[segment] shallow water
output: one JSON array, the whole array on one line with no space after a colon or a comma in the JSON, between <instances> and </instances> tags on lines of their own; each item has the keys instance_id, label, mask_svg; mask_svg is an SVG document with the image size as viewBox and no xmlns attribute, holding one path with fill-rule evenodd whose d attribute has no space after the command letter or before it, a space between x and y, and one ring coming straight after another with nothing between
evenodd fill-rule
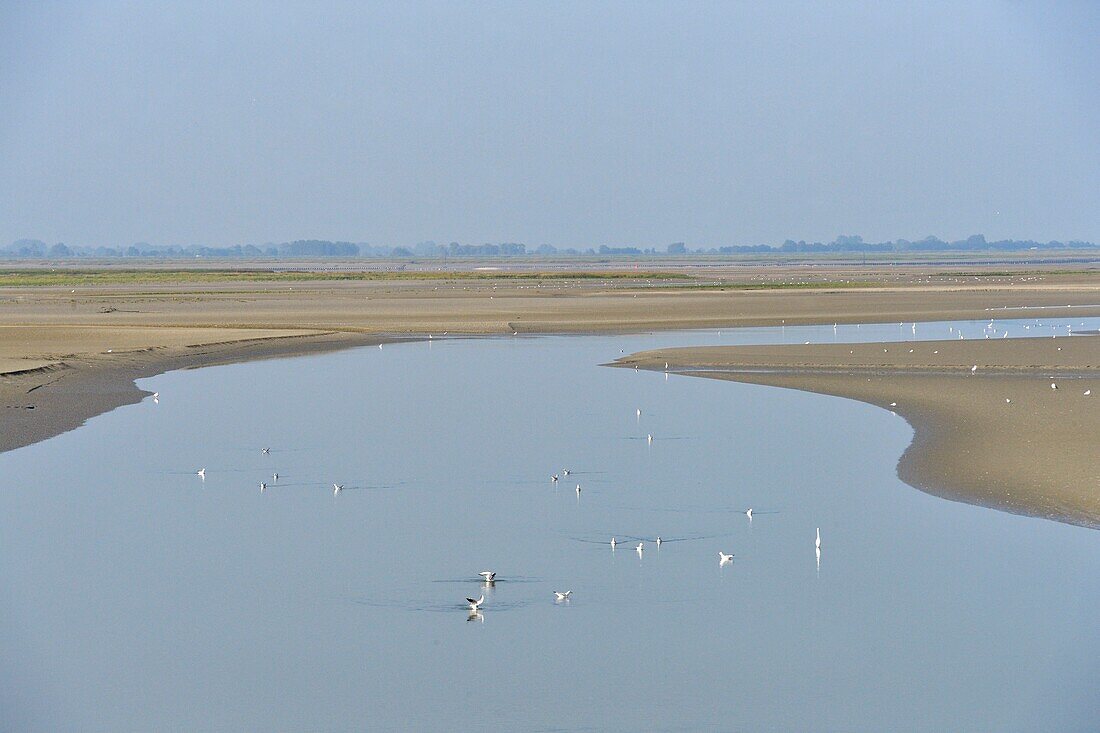
<instances>
[{"instance_id":1,"label":"shallow water","mask_svg":"<svg viewBox=\"0 0 1100 733\"><path fill-rule=\"evenodd\" d=\"M981 339L986 322L938 324L779 328L648 335L441 340L165 374L141 383L162 397L98 417L77 431L0 456L0 724L3 730L414 730L468 727L514 730L1095 730L1100 716L1100 533L943 500L901 484L894 468L912 433L900 417L861 403L801 392L597 366L627 352L673 345L945 338L949 327ZM1018 336L1097 328L1099 319L1003 322ZM477 571L497 570L480 618L469 621L463 598L482 593ZM813 547L816 526L824 538L819 567ZM719 550L736 553L734 563L719 567ZM569 589L572 600L555 604L552 591Z\"/></svg>"}]
</instances>

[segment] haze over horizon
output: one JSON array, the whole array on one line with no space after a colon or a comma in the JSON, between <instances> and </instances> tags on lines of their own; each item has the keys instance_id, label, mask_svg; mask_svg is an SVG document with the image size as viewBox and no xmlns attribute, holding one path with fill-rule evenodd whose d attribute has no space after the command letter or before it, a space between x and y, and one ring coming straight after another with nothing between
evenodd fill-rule
<instances>
[{"instance_id":1,"label":"haze over horizon","mask_svg":"<svg viewBox=\"0 0 1100 733\"><path fill-rule=\"evenodd\" d=\"M267 4L5 3L0 12L0 245L25 236L76 245L261 243L317 238L404 246L423 240L591 246L602 243L653 247L683 240L690 247L781 243L784 239L829 241L845 232L873 241L984 233L988 239L1100 240L1100 89L1094 80L1100 64L1100 6L1086 3L1047 5L986 1L959 7L947 3L905 7L882 4L731 4L377 5L271 6Z\"/></svg>"}]
</instances>

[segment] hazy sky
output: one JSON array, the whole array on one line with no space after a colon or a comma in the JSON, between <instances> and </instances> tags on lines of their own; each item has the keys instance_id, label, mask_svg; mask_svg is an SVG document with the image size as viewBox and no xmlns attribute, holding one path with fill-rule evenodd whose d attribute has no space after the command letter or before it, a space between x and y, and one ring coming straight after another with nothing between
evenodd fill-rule
<instances>
[{"instance_id":1,"label":"hazy sky","mask_svg":"<svg viewBox=\"0 0 1100 733\"><path fill-rule=\"evenodd\" d=\"M936 235L1100 240L1100 4L993 2L903 3L439 3L347 4L244 2L48 3L0 1L0 245L22 236L78 244L226 244L320 238L393 244L435 241L659 245L684 240L691 246L813 240L854 232L872 240Z\"/></svg>"}]
</instances>

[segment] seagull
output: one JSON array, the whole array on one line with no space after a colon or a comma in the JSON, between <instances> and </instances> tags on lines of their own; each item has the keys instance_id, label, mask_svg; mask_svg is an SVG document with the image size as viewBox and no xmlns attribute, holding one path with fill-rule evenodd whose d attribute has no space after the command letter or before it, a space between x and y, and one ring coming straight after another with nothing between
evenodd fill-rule
<instances>
[{"instance_id":1,"label":"seagull","mask_svg":"<svg viewBox=\"0 0 1100 733\"><path fill-rule=\"evenodd\" d=\"M152 396L152 398L155 404L159 404L159 392L154 392Z\"/></svg>"},{"instance_id":2,"label":"seagull","mask_svg":"<svg viewBox=\"0 0 1100 733\"><path fill-rule=\"evenodd\" d=\"M635 549L639 555L640 556L642 555L644 547L644 543L640 542L639 542Z\"/></svg>"},{"instance_id":3,"label":"seagull","mask_svg":"<svg viewBox=\"0 0 1100 733\"><path fill-rule=\"evenodd\" d=\"M581 491L581 487L580 484L577 484L576 487L576 493L579 495Z\"/></svg>"},{"instance_id":4,"label":"seagull","mask_svg":"<svg viewBox=\"0 0 1100 733\"><path fill-rule=\"evenodd\" d=\"M279 475L278 473L274 473L273 476L273 482L277 482L279 477Z\"/></svg>"},{"instance_id":5,"label":"seagull","mask_svg":"<svg viewBox=\"0 0 1100 733\"><path fill-rule=\"evenodd\" d=\"M270 447L266 447L261 449L261 453L265 455L270 453Z\"/></svg>"},{"instance_id":6,"label":"seagull","mask_svg":"<svg viewBox=\"0 0 1100 733\"><path fill-rule=\"evenodd\" d=\"M344 487L345 486L339 484L333 483L334 491L334 496L338 495L338 494Z\"/></svg>"},{"instance_id":7,"label":"seagull","mask_svg":"<svg viewBox=\"0 0 1100 733\"><path fill-rule=\"evenodd\" d=\"M971 373L972 373L976 372L977 368L977 365L973 365L971 368Z\"/></svg>"},{"instance_id":8,"label":"seagull","mask_svg":"<svg viewBox=\"0 0 1100 733\"><path fill-rule=\"evenodd\" d=\"M820 549L821 545L820 529L818 528L817 528L815 544L816 549Z\"/></svg>"},{"instance_id":9,"label":"seagull","mask_svg":"<svg viewBox=\"0 0 1100 733\"><path fill-rule=\"evenodd\" d=\"M732 553L728 554L719 551L720 562L720 566L727 564L732 562L734 556Z\"/></svg>"},{"instance_id":10,"label":"seagull","mask_svg":"<svg viewBox=\"0 0 1100 733\"><path fill-rule=\"evenodd\" d=\"M479 598L480 599L466 598L469 605L469 610L473 612L478 612L485 599L483 592Z\"/></svg>"},{"instance_id":11,"label":"seagull","mask_svg":"<svg viewBox=\"0 0 1100 733\"><path fill-rule=\"evenodd\" d=\"M495 581L496 571L482 571L477 574L483 579L486 584L493 584Z\"/></svg>"},{"instance_id":12,"label":"seagull","mask_svg":"<svg viewBox=\"0 0 1100 733\"><path fill-rule=\"evenodd\" d=\"M1056 383L1052 382L1051 384L1051 388L1056 390L1057 388L1057 387Z\"/></svg>"},{"instance_id":13,"label":"seagull","mask_svg":"<svg viewBox=\"0 0 1100 733\"><path fill-rule=\"evenodd\" d=\"M1089 396L1091 393L1091 389L1087 389L1084 393L1083 392L1084 396Z\"/></svg>"},{"instance_id":14,"label":"seagull","mask_svg":"<svg viewBox=\"0 0 1100 733\"><path fill-rule=\"evenodd\" d=\"M636 409L636 416L640 418L641 412L640 408L638 409Z\"/></svg>"},{"instance_id":15,"label":"seagull","mask_svg":"<svg viewBox=\"0 0 1100 733\"><path fill-rule=\"evenodd\" d=\"M660 536L657 536L655 543L658 549L661 545L662 544L662 540Z\"/></svg>"},{"instance_id":16,"label":"seagull","mask_svg":"<svg viewBox=\"0 0 1100 733\"><path fill-rule=\"evenodd\" d=\"M573 591L569 590L564 592L554 591L555 600L559 602L564 601L568 601Z\"/></svg>"},{"instance_id":17,"label":"seagull","mask_svg":"<svg viewBox=\"0 0 1100 733\"><path fill-rule=\"evenodd\" d=\"M566 476L570 475L570 470L566 469L562 469L562 474Z\"/></svg>"},{"instance_id":18,"label":"seagull","mask_svg":"<svg viewBox=\"0 0 1100 733\"><path fill-rule=\"evenodd\" d=\"M653 438L652 434L647 434L647 443L651 444L653 442Z\"/></svg>"},{"instance_id":19,"label":"seagull","mask_svg":"<svg viewBox=\"0 0 1100 733\"><path fill-rule=\"evenodd\" d=\"M551 479L552 483L556 483L559 479L558 475L554 473L551 477Z\"/></svg>"},{"instance_id":20,"label":"seagull","mask_svg":"<svg viewBox=\"0 0 1100 733\"><path fill-rule=\"evenodd\" d=\"M753 512L752 508L748 508L745 513L749 520L751 521Z\"/></svg>"},{"instance_id":21,"label":"seagull","mask_svg":"<svg viewBox=\"0 0 1100 733\"><path fill-rule=\"evenodd\" d=\"M267 484L261 481L260 486L260 493L264 493L267 487Z\"/></svg>"},{"instance_id":22,"label":"seagull","mask_svg":"<svg viewBox=\"0 0 1100 733\"><path fill-rule=\"evenodd\" d=\"M611 548L614 550L617 544L617 541L615 537L612 537L610 543Z\"/></svg>"},{"instance_id":23,"label":"seagull","mask_svg":"<svg viewBox=\"0 0 1100 733\"><path fill-rule=\"evenodd\" d=\"M205 480L206 470L205 468L200 468L196 473L201 479Z\"/></svg>"}]
</instances>

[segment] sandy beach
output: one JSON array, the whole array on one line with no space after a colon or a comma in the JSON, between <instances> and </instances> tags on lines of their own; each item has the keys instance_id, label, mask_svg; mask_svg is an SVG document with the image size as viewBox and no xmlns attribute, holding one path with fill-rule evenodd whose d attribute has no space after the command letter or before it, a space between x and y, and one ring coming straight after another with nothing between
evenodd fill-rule
<instances>
[{"instance_id":1,"label":"sandy beach","mask_svg":"<svg viewBox=\"0 0 1100 733\"><path fill-rule=\"evenodd\" d=\"M914 440L898 462L898 475L909 484L940 497L1096 528L1100 525L1100 463L1095 447L1100 421L1100 335L1051 338L925 341L889 344L843 344L669 349L638 353L618 360L616 366L664 370L704 377L791 388L863 401L895 412L913 426Z\"/></svg>"},{"instance_id":2,"label":"sandy beach","mask_svg":"<svg viewBox=\"0 0 1100 733\"><path fill-rule=\"evenodd\" d=\"M772 325L1100 315L1100 280L1091 272L980 271L964 275L944 270L772 267L713 268L703 276L691 267L670 273L540 274L536 277L485 276L459 272L410 277L373 273L363 279L310 279L311 273L295 273L293 281L189 272L178 282L157 271L89 276L62 272L56 284L14 285L0 287L0 402L6 410L0 429L0 451L20 447L77 427L88 418L143 397L132 380L175 369L352 347L401 338L556 333L623 332ZM913 424L918 436L898 467L906 481L936 494L1095 526L1100 507L1091 489L1098 475L1086 441L1098 432L1088 410L1062 412L1082 390L1072 387L1051 396L1033 387L1054 374L1076 380L1093 374L1097 339L946 343L934 359L923 345L882 353L866 347L785 347L638 355L625 362L650 368L667 360L676 370L723 369L706 375L802 388L889 405ZM961 373L977 362L982 367L976 376Z\"/></svg>"}]
</instances>

